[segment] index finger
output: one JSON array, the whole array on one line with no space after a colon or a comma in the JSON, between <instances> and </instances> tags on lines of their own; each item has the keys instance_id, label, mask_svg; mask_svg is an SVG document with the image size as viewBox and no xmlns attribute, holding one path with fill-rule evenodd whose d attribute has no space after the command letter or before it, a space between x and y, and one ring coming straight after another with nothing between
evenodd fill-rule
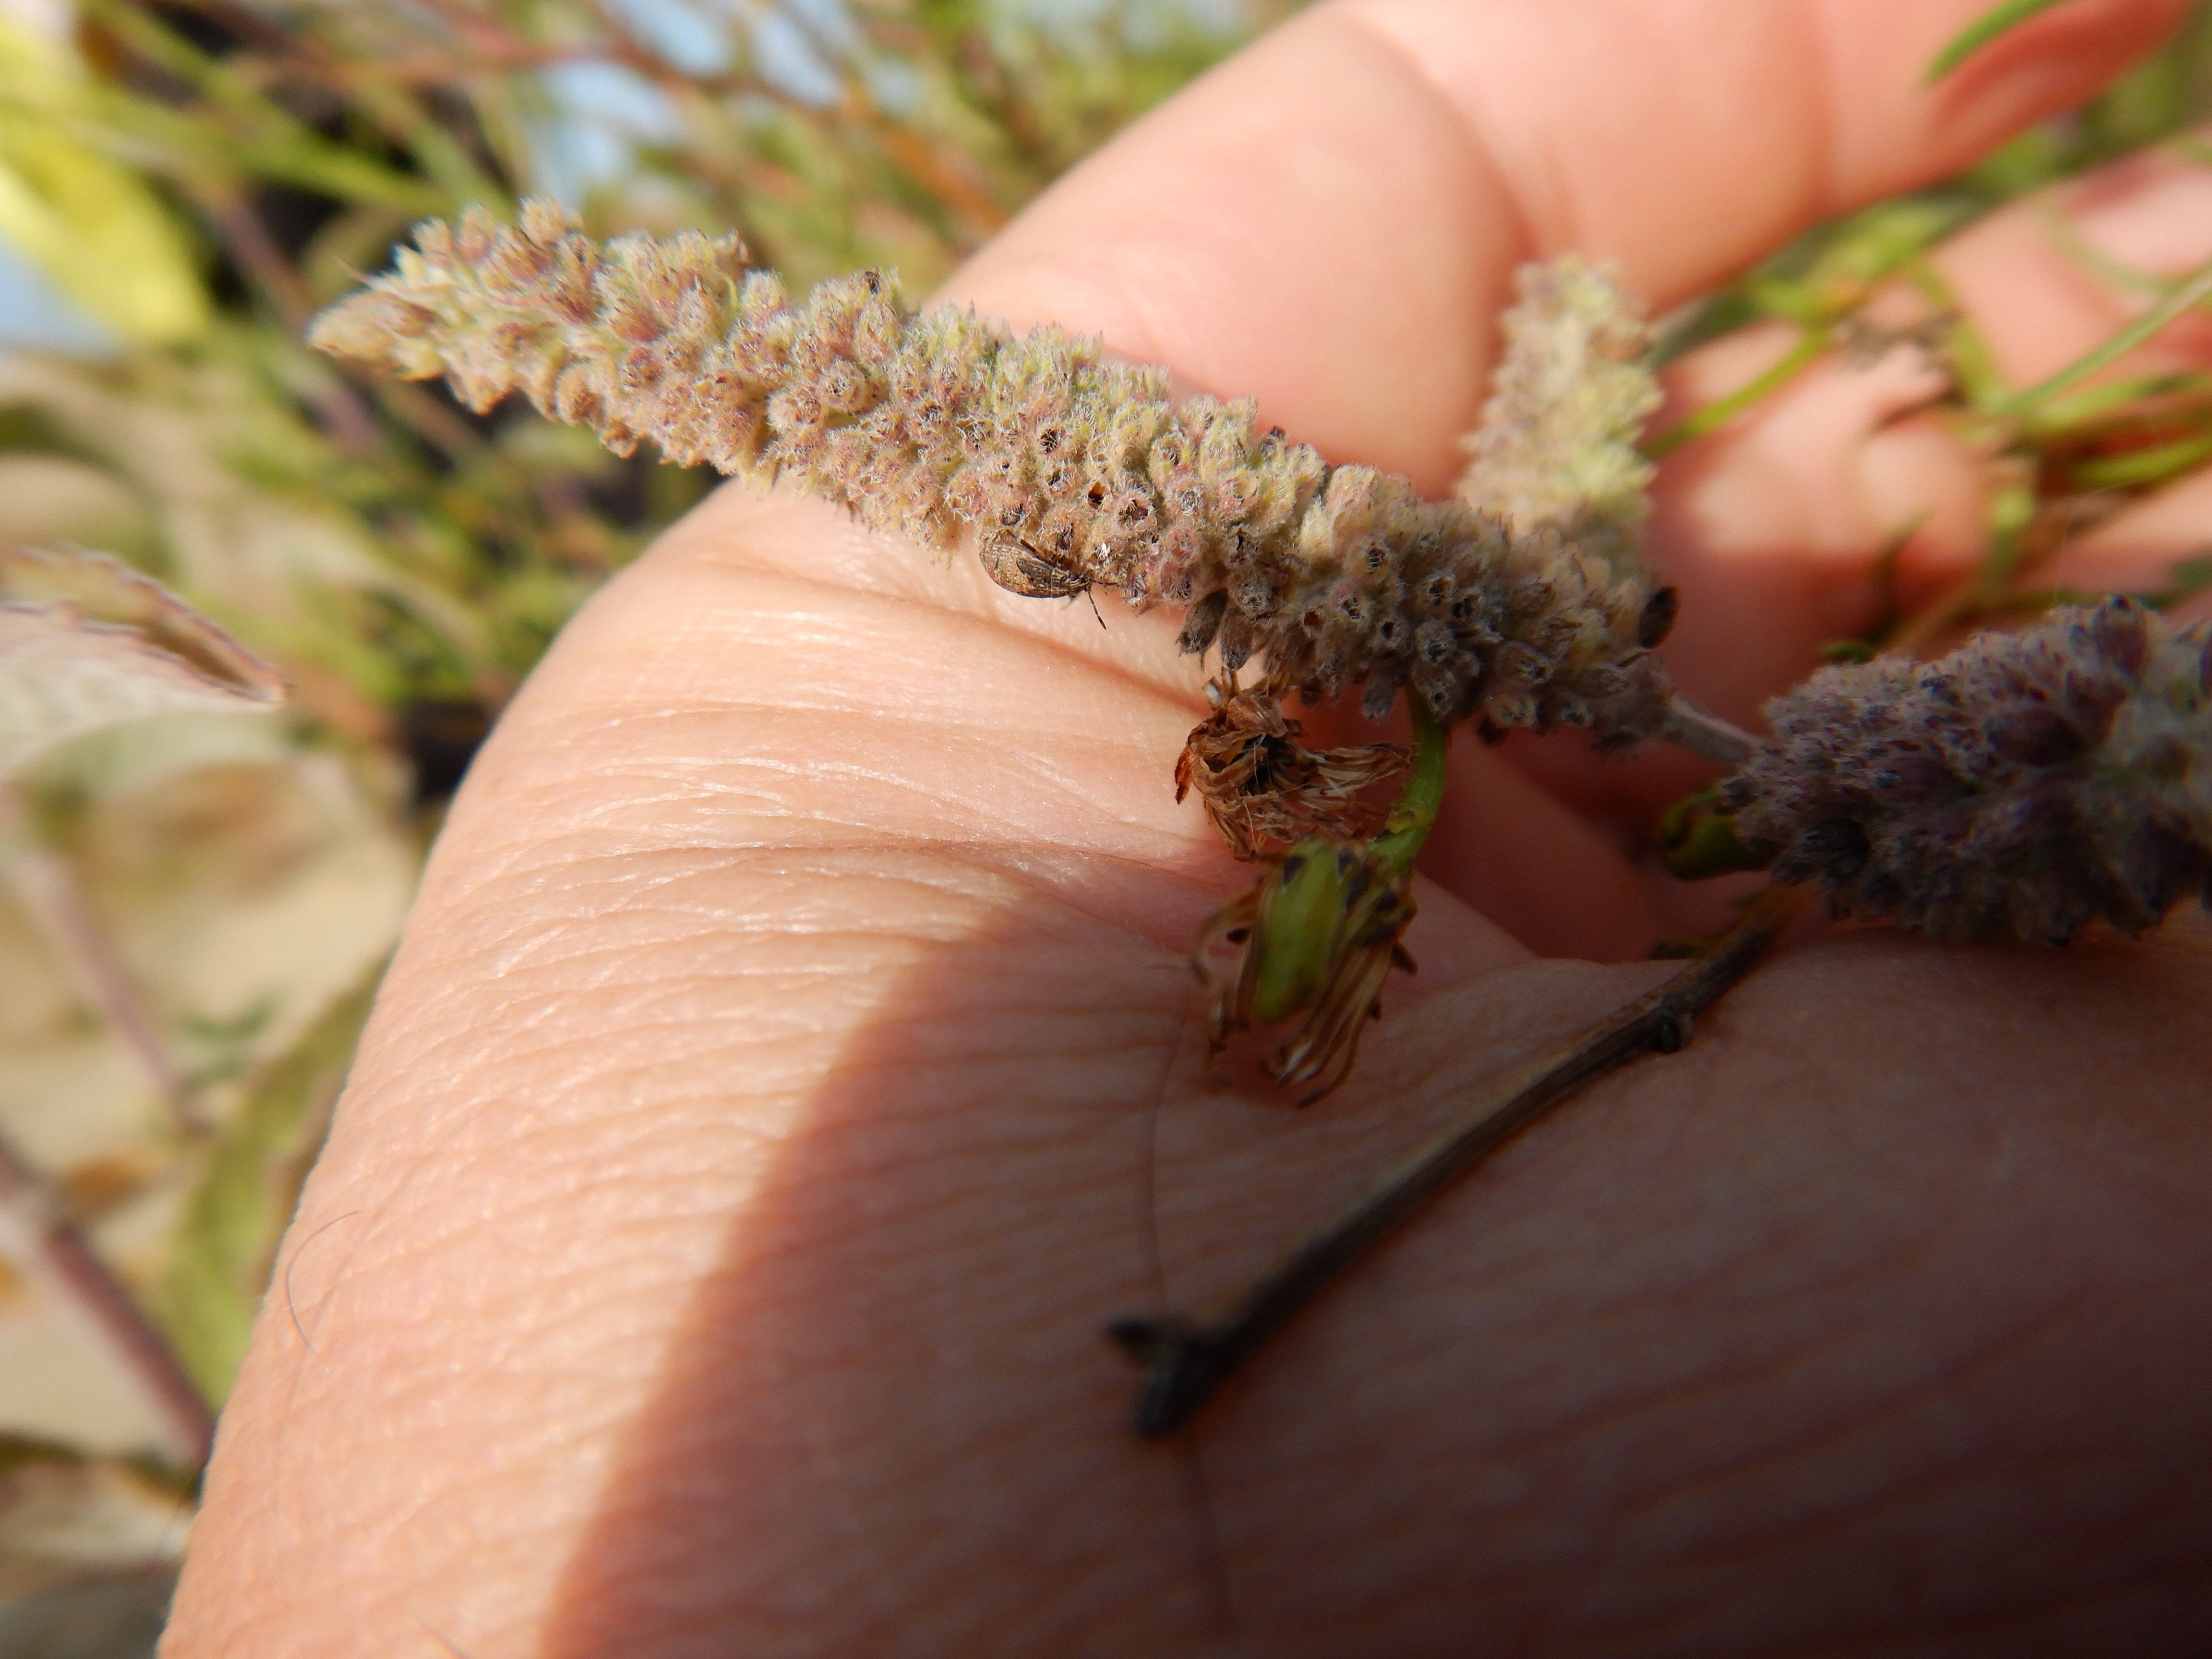
<instances>
[{"instance_id":1,"label":"index finger","mask_svg":"<svg viewBox=\"0 0 2212 1659\"><path fill-rule=\"evenodd\" d=\"M1340 0L1298 18L1171 101L1064 179L955 277L945 296L1018 325L1045 320L1096 334L1126 357L1165 362L1195 386L1225 397L1257 396L1264 416L1329 455L1408 473L1431 494L1448 488L1485 392L1495 317L1518 263L1571 248L1620 261L1631 289L1656 307L1680 301L1825 216L1952 173L2026 123L2078 101L2174 24L2179 0L2073 0L2004 38L1937 86L1924 83L1932 58L1990 0L1682 0L1667 7L1615 0Z\"/></svg>"}]
</instances>

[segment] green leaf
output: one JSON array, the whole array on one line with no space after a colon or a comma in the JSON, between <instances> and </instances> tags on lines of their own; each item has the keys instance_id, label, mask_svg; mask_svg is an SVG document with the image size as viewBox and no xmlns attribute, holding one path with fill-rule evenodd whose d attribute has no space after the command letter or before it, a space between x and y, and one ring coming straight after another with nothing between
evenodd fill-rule
<instances>
[{"instance_id":1,"label":"green leaf","mask_svg":"<svg viewBox=\"0 0 2212 1659\"><path fill-rule=\"evenodd\" d=\"M1874 660L1880 653L1879 647L1865 639L1844 638L1823 642L1818 648L1819 654L1824 660L1831 662L1863 663Z\"/></svg>"},{"instance_id":2,"label":"green leaf","mask_svg":"<svg viewBox=\"0 0 2212 1659\"><path fill-rule=\"evenodd\" d=\"M1662 863L1671 874L1682 880L1700 880L1733 872L1763 868L1769 860L1747 847L1735 833L1733 812L1727 808L1717 787L1707 787L1678 801L1662 815L1658 831Z\"/></svg>"},{"instance_id":3,"label":"green leaf","mask_svg":"<svg viewBox=\"0 0 2212 1659\"><path fill-rule=\"evenodd\" d=\"M1820 358L1828 344L1828 331L1822 326L1806 329L1795 346L1777 362L1741 387L1692 412L1674 426L1645 440L1641 447L1648 459L1657 461L1692 441L1722 428L1795 379Z\"/></svg>"},{"instance_id":4,"label":"green leaf","mask_svg":"<svg viewBox=\"0 0 2212 1659\"><path fill-rule=\"evenodd\" d=\"M2057 438L2109 417L2140 415L2137 406L2161 400L2169 404L2185 398L2212 404L2212 375L2160 372L2084 387L2056 398L2030 413L2022 422L2023 432L2034 438Z\"/></svg>"},{"instance_id":5,"label":"green leaf","mask_svg":"<svg viewBox=\"0 0 2212 1659\"><path fill-rule=\"evenodd\" d=\"M2178 561L2169 569L2169 584L2166 595L2169 603L2178 603L2212 587L2212 556L2197 555Z\"/></svg>"},{"instance_id":6,"label":"green leaf","mask_svg":"<svg viewBox=\"0 0 2212 1659\"><path fill-rule=\"evenodd\" d=\"M1984 46L2029 20L2059 3L2063 0L2007 0L1967 27L1943 48L1931 64L1925 78L1929 84L1938 82Z\"/></svg>"},{"instance_id":7,"label":"green leaf","mask_svg":"<svg viewBox=\"0 0 2212 1659\"><path fill-rule=\"evenodd\" d=\"M1958 200L1906 197L1868 208L1840 222L1832 239L1815 254L1802 279L1820 307L1814 320L1828 322L1865 301L1872 289L1962 225L1970 216L1966 205Z\"/></svg>"},{"instance_id":8,"label":"green leaf","mask_svg":"<svg viewBox=\"0 0 2212 1659\"><path fill-rule=\"evenodd\" d=\"M2002 405L1996 412L2011 416L2025 416L2094 375L2162 331L2185 313L2212 299L2212 262L2171 284L2160 300L2089 351L2033 386L2021 391Z\"/></svg>"},{"instance_id":9,"label":"green leaf","mask_svg":"<svg viewBox=\"0 0 2212 1659\"><path fill-rule=\"evenodd\" d=\"M193 1380L215 1401L225 1397L242 1360L278 1241L291 1216L298 1189L373 999L380 971L337 1003L289 1051L267 1066L214 1145L181 1223L156 1302L165 1328Z\"/></svg>"},{"instance_id":10,"label":"green leaf","mask_svg":"<svg viewBox=\"0 0 2212 1659\"><path fill-rule=\"evenodd\" d=\"M2212 459L2212 434L2203 434L2151 448L2085 463L2075 470L2075 484L2085 489L2146 489L2167 481Z\"/></svg>"}]
</instances>

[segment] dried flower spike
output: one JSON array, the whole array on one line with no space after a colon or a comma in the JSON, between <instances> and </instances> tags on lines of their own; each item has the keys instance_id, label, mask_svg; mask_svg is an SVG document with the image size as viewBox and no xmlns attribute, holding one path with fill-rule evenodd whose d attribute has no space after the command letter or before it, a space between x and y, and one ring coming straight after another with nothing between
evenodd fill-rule
<instances>
[{"instance_id":1,"label":"dried flower spike","mask_svg":"<svg viewBox=\"0 0 2212 1659\"><path fill-rule=\"evenodd\" d=\"M1638 533L1649 509L1646 491L1655 468L1637 446L1644 424L1660 405L1662 395L1648 362L1651 331L1611 266L1571 256L1524 266L1516 273L1517 301L1501 319L1506 344L1480 425L1466 441L1471 460L1457 487L1460 496L1526 534L1547 527L1603 556L1624 574L1639 570Z\"/></svg>"},{"instance_id":2,"label":"dried flower spike","mask_svg":"<svg viewBox=\"0 0 2212 1659\"><path fill-rule=\"evenodd\" d=\"M283 699L282 678L180 598L111 556L70 547L52 551L0 548L0 785L53 748L87 732L141 717L189 711L229 712L272 708Z\"/></svg>"},{"instance_id":3,"label":"dried flower spike","mask_svg":"<svg viewBox=\"0 0 2212 1659\"><path fill-rule=\"evenodd\" d=\"M1614 569L1615 530L1547 516L1523 532L1463 501L1423 501L1408 480L1359 465L1330 466L1311 448L1258 428L1252 402L1169 401L1166 371L1109 362L1097 344L1044 328L1018 340L966 313L908 313L878 271L824 283L794 302L771 273L750 269L736 238L628 236L601 248L547 203L532 202L512 228L473 209L455 226L426 222L396 270L319 319L310 337L324 349L413 379L444 374L463 401L481 410L517 390L552 417L590 425L620 453L650 437L673 462L705 464L761 485L782 477L851 509L863 522L949 550L970 535L983 567L1005 587L1036 597L1109 588L1133 606L1184 609L1183 648L1215 651L1231 672L1264 655L1272 692L1321 703L1363 685L1369 713L1386 712L1402 686L1444 720L1479 715L1498 727L1583 726L1620 746L1662 728L1669 685L1650 647L1670 611L1639 573ZM1501 397L1499 419L1522 419L1532 393ZM1510 435L1499 429L1492 470L1503 477Z\"/></svg>"},{"instance_id":4,"label":"dried flower spike","mask_svg":"<svg viewBox=\"0 0 2212 1659\"><path fill-rule=\"evenodd\" d=\"M2063 945L2098 918L2130 936L2156 923L2173 904L2212 894L2212 630L2175 627L2141 604L2117 598L2092 608L2059 610L2021 633L1981 635L1947 658L1924 664L1884 661L1825 670L1766 709L1774 735L1725 787L1739 835L1783 882L1815 881L1838 914L1895 918L1904 927L1945 939L2008 938Z\"/></svg>"}]
</instances>

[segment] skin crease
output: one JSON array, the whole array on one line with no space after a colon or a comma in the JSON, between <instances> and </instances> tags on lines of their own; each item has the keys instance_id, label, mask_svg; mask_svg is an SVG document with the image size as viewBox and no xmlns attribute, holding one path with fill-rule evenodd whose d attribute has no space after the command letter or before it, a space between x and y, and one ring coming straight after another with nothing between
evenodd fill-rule
<instances>
[{"instance_id":1,"label":"skin crease","mask_svg":"<svg viewBox=\"0 0 2212 1659\"><path fill-rule=\"evenodd\" d=\"M1648 872L1626 827L1699 774L1664 756L1599 769L1566 744L1459 744L1413 949L1349 1088L1305 1114L1212 1079L1184 945L1245 874L1165 783L1200 684L1165 619L1019 600L808 505L721 493L592 604L508 713L454 806L225 1422L165 1656L1185 1655L2166 1654L2212 1645L2212 1442L2198 1381L2212 1359L2212 1233L2203 1225L2212 928L2192 913L2141 944L1944 951L1877 932L1809 931L1707 1018L1687 1050L1616 1074L1511 1147L1299 1322L1175 1445L1142 1446L1125 1428L1133 1382L1098 1334L1113 1314L1202 1304L1491 1080L1668 972L1635 958L1681 900ZM2074 0L1929 94L1919 71L1984 0L1362 1L1291 23L1087 162L960 276L953 297L1019 322L1049 316L1262 409L1331 452L1449 481L1513 264L1570 245L1620 258L1634 289L1665 307L1820 216L1952 170L2023 121L2077 100L2171 26L2176 5ZM1869 612L1874 552L1913 503L1975 499L1976 460L1862 380L1827 370L1668 469L1653 542L1685 599L1673 659L1700 699L1745 714ZM2021 353L2087 344L2140 296L2101 298L2049 246L2026 238L1969 295ZM2088 558L2132 573L2187 520L2154 501ZM1931 520L1908 565L1923 590L1961 557L1954 518ZM1722 343L1684 374L1739 379L1757 343ZM2152 219L2171 179L2152 169L2113 197Z\"/></svg>"}]
</instances>

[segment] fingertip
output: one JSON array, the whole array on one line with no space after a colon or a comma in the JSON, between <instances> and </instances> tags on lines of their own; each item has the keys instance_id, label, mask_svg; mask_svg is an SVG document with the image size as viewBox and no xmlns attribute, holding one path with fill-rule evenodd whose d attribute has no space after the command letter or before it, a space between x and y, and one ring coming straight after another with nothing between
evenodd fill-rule
<instances>
[{"instance_id":1,"label":"fingertip","mask_svg":"<svg viewBox=\"0 0 2212 1659\"><path fill-rule=\"evenodd\" d=\"M1188 88L1060 181L953 279L946 295L1020 325L1047 319L1103 337L1117 353L1168 364L1198 391L1258 398L1265 416L1338 460L1359 460L1409 474L1426 491L1445 489L1459 467L1457 441L1480 408L1512 268L1525 259L1574 249L1620 260L1632 292L1662 307L1721 280L1821 218L1952 173L2025 123L2076 103L2173 27L2181 0L2073 0L2006 35L1931 87L1927 68L1989 0L1340 0L1304 14Z\"/></svg>"},{"instance_id":2,"label":"fingertip","mask_svg":"<svg viewBox=\"0 0 2212 1659\"><path fill-rule=\"evenodd\" d=\"M941 297L1024 327L1044 321L1102 336L1120 356L1170 365L1185 390L1258 399L1262 416L1338 460L1358 459L1412 475L1429 494L1442 493L1463 463L1456 440L1479 411L1491 326L1525 247L1479 148L1403 57L1335 6L1319 7L1254 44L1133 127L1038 200L953 277Z\"/></svg>"},{"instance_id":3,"label":"fingertip","mask_svg":"<svg viewBox=\"0 0 2212 1659\"><path fill-rule=\"evenodd\" d=\"M1967 7L1929 6L1922 18L1907 20L1927 67L1921 76L1926 112L1926 143L1934 153L1954 157L1951 166L1963 166L2034 121L2081 103L2174 32L2191 9L2187 0L2069 0L1996 36L1944 74L1933 73L1944 51L1966 27L1990 9L1989 0L1976 0ZM1850 0L1829 0L1832 9L1846 15L1854 9ZM1881 140L1870 134L1866 149L1877 154Z\"/></svg>"}]
</instances>

